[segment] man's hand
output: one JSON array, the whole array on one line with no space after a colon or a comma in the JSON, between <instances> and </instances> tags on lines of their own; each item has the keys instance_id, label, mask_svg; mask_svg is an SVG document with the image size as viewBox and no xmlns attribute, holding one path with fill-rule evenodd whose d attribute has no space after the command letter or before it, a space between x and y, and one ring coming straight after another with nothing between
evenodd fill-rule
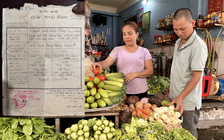
<instances>
[{"instance_id":1,"label":"man's hand","mask_svg":"<svg viewBox=\"0 0 224 140\"><path fill-rule=\"evenodd\" d=\"M134 73L127 73L126 75L125 73L125 79L124 77L125 80L126 85L128 83L136 77L136 74Z\"/></svg>"},{"instance_id":2,"label":"man's hand","mask_svg":"<svg viewBox=\"0 0 224 140\"><path fill-rule=\"evenodd\" d=\"M181 115L183 112L183 98L181 96L177 96L177 97L173 99L169 105L169 106L174 104L175 102L176 104L176 108L173 110L178 110L180 113Z\"/></svg>"},{"instance_id":3,"label":"man's hand","mask_svg":"<svg viewBox=\"0 0 224 140\"><path fill-rule=\"evenodd\" d=\"M77 14L78 13L86 13L84 12L85 10L85 1L83 2L81 2L75 5L72 9L73 12Z\"/></svg>"}]
</instances>

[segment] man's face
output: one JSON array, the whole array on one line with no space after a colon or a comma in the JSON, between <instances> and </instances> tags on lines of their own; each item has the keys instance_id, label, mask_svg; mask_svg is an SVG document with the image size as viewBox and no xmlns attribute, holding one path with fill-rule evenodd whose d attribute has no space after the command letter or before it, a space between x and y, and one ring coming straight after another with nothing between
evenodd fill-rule
<instances>
[{"instance_id":1,"label":"man's face","mask_svg":"<svg viewBox=\"0 0 224 140\"><path fill-rule=\"evenodd\" d=\"M177 35L177 36L183 40L188 40L188 39L192 33L193 32L193 28L195 21L193 20L190 22L187 21L185 17L183 17L178 20L173 19L173 27L174 31Z\"/></svg>"}]
</instances>

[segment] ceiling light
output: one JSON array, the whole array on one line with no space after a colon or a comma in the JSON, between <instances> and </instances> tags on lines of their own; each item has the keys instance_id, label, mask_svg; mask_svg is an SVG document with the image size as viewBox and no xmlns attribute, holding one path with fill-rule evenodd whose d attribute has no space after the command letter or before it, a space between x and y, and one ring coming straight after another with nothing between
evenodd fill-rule
<instances>
[{"instance_id":1,"label":"ceiling light","mask_svg":"<svg viewBox=\"0 0 224 140\"><path fill-rule=\"evenodd\" d=\"M144 6L146 4L148 0L143 0L142 3Z\"/></svg>"}]
</instances>

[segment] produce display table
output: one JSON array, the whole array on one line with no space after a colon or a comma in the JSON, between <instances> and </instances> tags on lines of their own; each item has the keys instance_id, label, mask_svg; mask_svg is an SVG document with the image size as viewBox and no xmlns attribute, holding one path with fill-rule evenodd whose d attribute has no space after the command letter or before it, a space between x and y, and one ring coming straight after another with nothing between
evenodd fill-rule
<instances>
[{"instance_id":1,"label":"produce display table","mask_svg":"<svg viewBox=\"0 0 224 140\"><path fill-rule=\"evenodd\" d=\"M103 116L115 116L115 129L118 129L119 127L119 119L120 111L122 110L101 110L103 111L89 112L85 112L85 116L83 116L83 118L86 117ZM79 117L75 116L59 116L55 117L51 117L51 118L55 118L55 127L58 133L59 131L60 133L60 118L82 118L82 116L77 116Z\"/></svg>"}]
</instances>

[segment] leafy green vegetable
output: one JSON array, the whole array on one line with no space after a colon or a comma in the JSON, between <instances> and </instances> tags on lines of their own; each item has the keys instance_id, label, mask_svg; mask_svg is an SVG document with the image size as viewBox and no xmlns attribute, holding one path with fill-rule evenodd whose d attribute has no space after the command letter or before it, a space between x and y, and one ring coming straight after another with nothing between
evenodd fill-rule
<instances>
[{"instance_id":1,"label":"leafy green vegetable","mask_svg":"<svg viewBox=\"0 0 224 140\"><path fill-rule=\"evenodd\" d=\"M196 140L196 139L191 133L184 129L183 128L179 129L174 129L171 131L166 132L164 126L158 122L154 121L148 122L147 121L142 119L143 118L134 118L134 116L129 124L123 124L120 129L116 129L115 132L116 137L115 140Z\"/></svg>"},{"instance_id":2,"label":"leafy green vegetable","mask_svg":"<svg viewBox=\"0 0 224 140\"><path fill-rule=\"evenodd\" d=\"M24 125L23 128L24 134L29 135L33 134L32 133L33 127L31 124L26 124L28 125Z\"/></svg>"},{"instance_id":3,"label":"leafy green vegetable","mask_svg":"<svg viewBox=\"0 0 224 140\"><path fill-rule=\"evenodd\" d=\"M155 94L160 92L161 93L165 93L167 88L168 87L170 83L170 79L168 77L164 77L160 76L159 77L155 76L152 76L151 78L147 80L148 88L148 89L147 93L150 94Z\"/></svg>"},{"instance_id":4,"label":"leafy green vegetable","mask_svg":"<svg viewBox=\"0 0 224 140\"><path fill-rule=\"evenodd\" d=\"M18 125L18 121L19 123L18 119L13 119L11 123L11 127L12 129L16 129Z\"/></svg>"},{"instance_id":5,"label":"leafy green vegetable","mask_svg":"<svg viewBox=\"0 0 224 140\"><path fill-rule=\"evenodd\" d=\"M17 118L11 117L3 117L1 118L0 119L0 139L3 140L67 140L67 138L65 134L57 133L53 132L55 131L55 127L46 125L45 122L44 118L39 118L35 117L29 118L31 117L21 117Z\"/></svg>"}]
</instances>

